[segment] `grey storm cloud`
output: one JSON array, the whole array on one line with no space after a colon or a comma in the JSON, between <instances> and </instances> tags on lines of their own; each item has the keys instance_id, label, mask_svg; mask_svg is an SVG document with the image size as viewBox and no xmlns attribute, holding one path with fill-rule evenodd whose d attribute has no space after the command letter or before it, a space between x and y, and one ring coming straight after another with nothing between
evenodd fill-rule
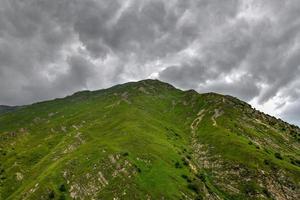
<instances>
[{"instance_id":1,"label":"grey storm cloud","mask_svg":"<svg viewBox=\"0 0 300 200\"><path fill-rule=\"evenodd\" d=\"M47 99L64 96L79 90L88 89L97 89L128 81L152 77L167 81L183 89L193 88L201 92L212 91L232 95L259 106L272 105L271 113L295 123L299 124L300 76L300 3L296 0L283 1L279 0L223 0L168 0L88 0L84 1L76 0L0 0L0 104L26 104Z\"/></svg>"}]
</instances>

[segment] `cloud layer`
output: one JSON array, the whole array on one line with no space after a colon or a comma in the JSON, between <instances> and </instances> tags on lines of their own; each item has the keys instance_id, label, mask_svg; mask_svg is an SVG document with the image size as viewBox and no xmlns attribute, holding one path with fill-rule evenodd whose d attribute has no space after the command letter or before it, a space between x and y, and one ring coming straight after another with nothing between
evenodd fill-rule
<instances>
[{"instance_id":1,"label":"cloud layer","mask_svg":"<svg viewBox=\"0 0 300 200\"><path fill-rule=\"evenodd\" d=\"M283 1L279 0L243 0L171 0L167 1L159 0L50 0L1 0L0 5L0 104L26 104L41 100L62 96L84 89L97 89L128 81L149 78L158 78L185 89L193 88L201 92L212 91L236 96L271 114L279 116L293 123L300 124L300 34L300 3L296 0Z\"/></svg>"}]
</instances>

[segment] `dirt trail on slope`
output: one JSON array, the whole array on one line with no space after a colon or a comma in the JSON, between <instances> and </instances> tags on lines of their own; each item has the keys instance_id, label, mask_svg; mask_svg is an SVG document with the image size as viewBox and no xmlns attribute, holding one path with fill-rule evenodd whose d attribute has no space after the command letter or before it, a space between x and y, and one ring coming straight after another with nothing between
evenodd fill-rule
<instances>
[{"instance_id":1,"label":"dirt trail on slope","mask_svg":"<svg viewBox=\"0 0 300 200\"><path fill-rule=\"evenodd\" d=\"M214 115L212 115L211 119L213 122L213 126L217 126L217 124L216 119L222 115L223 113L223 111L218 110L220 109L215 109L214 111Z\"/></svg>"},{"instance_id":2,"label":"dirt trail on slope","mask_svg":"<svg viewBox=\"0 0 300 200\"><path fill-rule=\"evenodd\" d=\"M190 128L191 126L192 138L193 139L195 139L196 130L199 124L202 120L202 119L204 116L205 109L203 109L199 111L197 115L197 116L196 120L195 118L191 125Z\"/></svg>"}]
</instances>

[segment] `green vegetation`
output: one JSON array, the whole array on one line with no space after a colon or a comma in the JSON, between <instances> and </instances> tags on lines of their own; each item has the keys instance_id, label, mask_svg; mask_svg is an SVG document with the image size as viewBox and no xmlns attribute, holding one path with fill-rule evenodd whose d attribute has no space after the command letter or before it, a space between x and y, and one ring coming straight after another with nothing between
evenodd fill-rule
<instances>
[{"instance_id":1,"label":"green vegetation","mask_svg":"<svg viewBox=\"0 0 300 200\"><path fill-rule=\"evenodd\" d=\"M299 141L300 129L254 109L249 105L235 98L212 93L200 94L192 90L182 91L168 84L155 80L145 80L139 82L122 84L104 90L79 92L65 98L38 103L3 112L0 116L0 199L114 199L287 199L299 199L300 191L300 145Z\"/></svg>"}]
</instances>

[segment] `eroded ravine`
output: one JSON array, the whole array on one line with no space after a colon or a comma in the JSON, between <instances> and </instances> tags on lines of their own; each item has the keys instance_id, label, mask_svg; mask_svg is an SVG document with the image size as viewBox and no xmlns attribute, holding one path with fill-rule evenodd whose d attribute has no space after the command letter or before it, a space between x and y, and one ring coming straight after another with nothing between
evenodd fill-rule
<instances>
[{"instance_id":1,"label":"eroded ravine","mask_svg":"<svg viewBox=\"0 0 300 200\"><path fill-rule=\"evenodd\" d=\"M197 141L196 132L198 126L204 116L205 109L203 109L199 111L196 118L195 118L190 126L191 130L191 144L193 151L193 157L196 158L196 153L194 152L198 152L197 147L199 145ZM191 169L194 173L197 173L199 171L196 169L200 167L198 165L196 168L197 163L193 164L194 163L189 163L189 165Z\"/></svg>"},{"instance_id":2,"label":"eroded ravine","mask_svg":"<svg viewBox=\"0 0 300 200\"><path fill-rule=\"evenodd\" d=\"M191 140L192 152L193 152L192 156L194 161L192 164L190 161L189 165L190 169L196 174L199 174L199 172L208 167L207 151L202 144L199 143L197 135L197 131L198 127L202 120L205 115L206 110L202 108L198 113L196 118L195 118L190 126L191 130ZM216 200L221 199L217 194L209 192L209 188L205 185L203 189L205 196L206 199Z\"/></svg>"}]
</instances>

